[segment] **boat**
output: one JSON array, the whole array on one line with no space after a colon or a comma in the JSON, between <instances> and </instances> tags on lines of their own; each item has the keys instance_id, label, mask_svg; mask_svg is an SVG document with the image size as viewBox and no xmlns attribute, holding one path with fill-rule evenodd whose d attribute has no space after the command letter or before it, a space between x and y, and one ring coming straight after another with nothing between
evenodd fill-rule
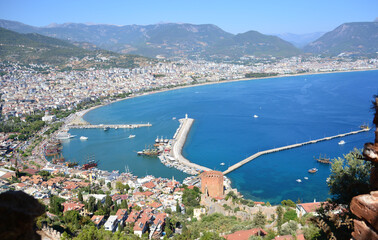
<instances>
[{"instance_id":1,"label":"boat","mask_svg":"<svg viewBox=\"0 0 378 240\"><path fill-rule=\"evenodd\" d=\"M330 158L326 158L326 156L322 157L320 154L319 158L318 158L315 160L321 163L327 164L331 164Z\"/></svg>"},{"instance_id":2,"label":"boat","mask_svg":"<svg viewBox=\"0 0 378 240\"><path fill-rule=\"evenodd\" d=\"M115 130L119 129L117 128L119 127L115 127Z\"/></svg>"},{"instance_id":3,"label":"boat","mask_svg":"<svg viewBox=\"0 0 378 240\"><path fill-rule=\"evenodd\" d=\"M308 180L308 177L304 177L305 180Z\"/></svg>"},{"instance_id":4,"label":"boat","mask_svg":"<svg viewBox=\"0 0 378 240\"><path fill-rule=\"evenodd\" d=\"M56 139L60 140L64 140L74 138L75 136L76 135L71 135L71 134L65 131L64 132L60 132L56 135Z\"/></svg>"},{"instance_id":5,"label":"boat","mask_svg":"<svg viewBox=\"0 0 378 240\"><path fill-rule=\"evenodd\" d=\"M319 170L316 168L312 168L307 171L310 173L315 173Z\"/></svg>"},{"instance_id":6,"label":"boat","mask_svg":"<svg viewBox=\"0 0 378 240\"><path fill-rule=\"evenodd\" d=\"M337 143L340 145L344 145L346 142L343 140L342 140Z\"/></svg>"},{"instance_id":7,"label":"boat","mask_svg":"<svg viewBox=\"0 0 378 240\"><path fill-rule=\"evenodd\" d=\"M68 161L63 164L68 167L73 167L78 165L78 162L72 162Z\"/></svg>"},{"instance_id":8,"label":"boat","mask_svg":"<svg viewBox=\"0 0 378 240\"><path fill-rule=\"evenodd\" d=\"M108 131L109 129L109 127L107 125L105 128L104 126L104 131Z\"/></svg>"},{"instance_id":9,"label":"boat","mask_svg":"<svg viewBox=\"0 0 378 240\"><path fill-rule=\"evenodd\" d=\"M80 140L88 140L88 137L82 136L81 135Z\"/></svg>"},{"instance_id":10,"label":"boat","mask_svg":"<svg viewBox=\"0 0 378 240\"><path fill-rule=\"evenodd\" d=\"M172 120L176 120L176 117L173 117Z\"/></svg>"},{"instance_id":11,"label":"boat","mask_svg":"<svg viewBox=\"0 0 378 240\"><path fill-rule=\"evenodd\" d=\"M223 162L219 164L222 166L224 166L226 164Z\"/></svg>"},{"instance_id":12,"label":"boat","mask_svg":"<svg viewBox=\"0 0 378 240\"><path fill-rule=\"evenodd\" d=\"M61 152L59 156L58 154L56 155L55 155L51 161L55 164L65 162L65 158L63 156Z\"/></svg>"},{"instance_id":13,"label":"boat","mask_svg":"<svg viewBox=\"0 0 378 240\"><path fill-rule=\"evenodd\" d=\"M364 124L360 126L360 129L363 130L370 130L370 127L366 124Z\"/></svg>"},{"instance_id":14,"label":"boat","mask_svg":"<svg viewBox=\"0 0 378 240\"><path fill-rule=\"evenodd\" d=\"M128 139L129 138L134 138L136 136L134 135L129 135Z\"/></svg>"},{"instance_id":15,"label":"boat","mask_svg":"<svg viewBox=\"0 0 378 240\"><path fill-rule=\"evenodd\" d=\"M82 168L83 170L87 170L92 168L97 167L98 163L93 160L88 161L87 163L83 164Z\"/></svg>"},{"instance_id":16,"label":"boat","mask_svg":"<svg viewBox=\"0 0 378 240\"><path fill-rule=\"evenodd\" d=\"M300 179L295 180L299 183L303 181Z\"/></svg>"},{"instance_id":17,"label":"boat","mask_svg":"<svg viewBox=\"0 0 378 240\"><path fill-rule=\"evenodd\" d=\"M257 115L252 116L255 118L256 118L260 117Z\"/></svg>"}]
</instances>

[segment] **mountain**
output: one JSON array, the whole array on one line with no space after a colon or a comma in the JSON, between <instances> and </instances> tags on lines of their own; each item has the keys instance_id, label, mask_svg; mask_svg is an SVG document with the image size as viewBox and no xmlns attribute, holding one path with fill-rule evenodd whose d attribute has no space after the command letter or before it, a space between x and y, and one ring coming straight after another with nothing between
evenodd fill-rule
<instances>
[{"instance_id":1,"label":"mountain","mask_svg":"<svg viewBox=\"0 0 378 240\"><path fill-rule=\"evenodd\" d=\"M291 56L300 52L290 44L267 35L246 33L235 35L224 31L215 25L209 24L203 24L199 25L191 24L179 24L173 23L148 25L144 26L138 25L129 25L121 26L100 24L94 25L72 23L58 24L54 24L44 27L34 27L12 21L0 20L0 26L11 30L23 32L33 32L52 37L75 42L87 42L96 45L97 47L122 53L138 54L149 57L154 57L161 55L166 57L199 55L206 56L213 53L216 53L229 46L238 51L234 52L228 51L232 57L237 58L241 57L246 53L250 55L265 55L281 56L283 52L287 53ZM269 48L262 46L268 46L277 51L270 51L264 54L261 51ZM244 39L247 37L252 37L249 39ZM255 54L254 49L258 52Z\"/></svg>"},{"instance_id":2,"label":"mountain","mask_svg":"<svg viewBox=\"0 0 378 240\"><path fill-rule=\"evenodd\" d=\"M240 56L244 56L246 55L250 56L252 55L260 57L266 56L285 57L296 55L300 54L302 52L299 49L295 48L292 44L281 39L279 37L267 35L262 34L256 31L249 31L244 33L238 34L232 37L233 38L224 39L218 42L213 46L206 52L212 55L224 56L228 56L232 58L236 58Z\"/></svg>"},{"instance_id":3,"label":"mountain","mask_svg":"<svg viewBox=\"0 0 378 240\"><path fill-rule=\"evenodd\" d=\"M103 50L91 51L76 46L66 41L53 38L34 33L22 34L2 28L0 28L0 59L4 60L15 61L28 64L30 63L41 64L63 65L68 63L75 59L75 68L89 67L93 66L102 67L118 66L123 67L133 67L138 65L137 61L143 61L143 58L136 56L125 55L121 56L118 54ZM113 59L110 61L103 61L99 63L95 61L88 61L88 57L94 59L99 57L105 59Z\"/></svg>"},{"instance_id":4,"label":"mountain","mask_svg":"<svg viewBox=\"0 0 378 240\"><path fill-rule=\"evenodd\" d=\"M317 54L332 55L338 55L342 53L346 54L361 55L376 54L378 51L378 22L355 22L353 23L346 23L341 25L332 31L325 34L321 37L315 41L307 45L304 49L304 51Z\"/></svg>"},{"instance_id":5,"label":"mountain","mask_svg":"<svg viewBox=\"0 0 378 240\"><path fill-rule=\"evenodd\" d=\"M296 47L298 48L302 48L308 44L316 40L324 34L326 32L313 32L315 33L299 34L287 33L279 34L275 34L273 35L277 36L282 39L291 43Z\"/></svg>"}]
</instances>

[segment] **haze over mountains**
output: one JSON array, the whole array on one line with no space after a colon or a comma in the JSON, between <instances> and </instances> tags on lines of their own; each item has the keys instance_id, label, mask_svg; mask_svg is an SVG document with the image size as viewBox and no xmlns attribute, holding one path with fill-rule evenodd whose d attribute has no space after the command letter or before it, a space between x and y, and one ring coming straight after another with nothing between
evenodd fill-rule
<instances>
[{"instance_id":1,"label":"haze over mountains","mask_svg":"<svg viewBox=\"0 0 378 240\"><path fill-rule=\"evenodd\" d=\"M90 49L100 48L120 53L136 54L149 57L199 57L207 59L238 59L245 56L266 57L288 57L306 53L333 55L343 53L359 55L374 54L378 51L378 22L356 23L346 23L320 37L322 33L316 33L304 35L286 34L279 35L280 37L262 34L254 31L233 35L212 24L200 24L202 25L169 23L163 24L155 24L143 26L139 25L127 25L123 26L96 24L67 23L63 24L51 24L45 27L35 27L14 21L0 20L0 27L21 33L36 33L47 36L70 41ZM311 40L315 40L302 49L298 48ZM295 43L296 47L291 43Z\"/></svg>"}]
</instances>

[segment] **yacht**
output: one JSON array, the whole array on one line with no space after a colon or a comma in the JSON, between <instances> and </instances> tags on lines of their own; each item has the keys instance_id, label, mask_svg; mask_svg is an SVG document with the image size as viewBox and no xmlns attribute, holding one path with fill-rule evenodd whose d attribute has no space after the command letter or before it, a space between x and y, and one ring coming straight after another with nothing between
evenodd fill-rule
<instances>
[{"instance_id":1,"label":"yacht","mask_svg":"<svg viewBox=\"0 0 378 240\"><path fill-rule=\"evenodd\" d=\"M109 129L109 127L107 125L105 128L104 126L104 131L108 131Z\"/></svg>"},{"instance_id":2,"label":"yacht","mask_svg":"<svg viewBox=\"0 0 378 240\"><path fill-rule=\"evenodd\" d=\"M81 135L80 140L88 140L88 137L82 136Z\"/></svg>"},{"instance_id":3,"label":"yacht","mask_svg":"<svg viewBox=\"0 0 378 240\"><path fill-rule=\"evenodd\" d=\"M128 139L129 138L134 138L136 136L134 135L129 135Z\"/></svg>"},{"instance_id":4,"label":"yacht","mask_svg":"<svg viewBox=\"0 0 378 240\"><path fill-rule=\"evenodd\" d=\"M70 139L75 137L75 135L71 135L70 133L63 131L65 132L59 132L56 136L57 139L61 140Z\"/></svg>"},{"instance_id":5,"label":"yacht","mask_svg":"<svg viewBox=\"0 0 378 240\"><path fill-rule=\"evenodd\" d=\"M309 169L308 172L311 173L315 173L319 170L316 168L311 168L313 169Z\"/></svg>"},{"instance_id":6,"label":"yacht","mask_svg":"<svg viewBox=\"0 0 378 240\"><path fill-rule=\"evenodd\" d=\"M226 164L223 162L219 164L222 166L224 166Z\"/></svg>"},{"instance_id":7,"label":"yacht","mask_svg":"<svg viewBox=\"0 0 378 240\"><path fill-rule=\"evenodd\" d=\"M258 114L257 116L256 114L252 117L257 118L258 118Z\"/></svg>"},{"instance_id":8,"label":"yacht","mask_svg":"<svg viewBox=\"0 0 378 240\"><path fill-rule=\"evenodd\" d=\"M343 140L342 140L337 143L340 145L344 145L346 142Z\"/></svg>"},{"instance_id":9,"label":"yacht","mask_svg":"<svg viewBox=\"0 0 378 240\"><path fill-rule=\"evenodd\" d=\"M304 177L305 180L308 180L308 177Z\"/></svg>"},{"instance_id":10,"label":"yacht","mask_svg":"<svg viewBox=\"0 0 378 240\"><path fill-rule=\"evenodd\" d=\"M299 183L301 183L303 181L300 179L295 180Z\"/></svg>"}]
</instances>

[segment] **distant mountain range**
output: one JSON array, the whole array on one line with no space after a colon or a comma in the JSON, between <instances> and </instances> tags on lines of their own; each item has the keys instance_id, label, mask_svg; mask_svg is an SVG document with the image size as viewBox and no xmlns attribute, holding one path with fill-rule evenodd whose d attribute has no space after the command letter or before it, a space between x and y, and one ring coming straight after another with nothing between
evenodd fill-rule
<instances>
[{"instance_id":1,"label":"distant mountain range","mask_svg":"<svg viewBox=\"0 0 378 240\"><path fill-rule=\"evenodd\" d=\"M345 54L352 55L362 55L377 54L378 50L378 22L356 22L354 23L346 23L341 25L332 31L325 34L321 37L315 41L307 45L304 49L305 52L309 52L317 54L334 55Z\"/></svg>"},{"instance_id":2,"label":"distant mountain range","mask_svg":"<svg viewBox=\"0 0 378 240\"><path fill-rule=\"evenodd\" d=\"M313 32L315 33L299 34L287 33L277 34L273 34L275 35L282 39L291 43L296 47L298 48L302 48L305 46L321 37L325 32Z\"/></svg>"},{"instance_id":3,"label":"distant mountain range","mask_svg":"<svg viewBox=\"0 0 378 240\"><path fill-rule=\"evenodd\" d=\"M184 56L189 57L193 55L205 57L211 55L223 57L226 55L231 55L230 57L238 58L245 55L287 57L299 54L300 50L296 48L291 44L277 37L266 35L253 31L235 35L224 31L215 25L207 24L196 25L192 24L178 24L174 23L147 25L146 26L136 25L117 26L113 25L91 25L71 23L59 24L51 24L46 27L35 27L12 21L0 20L0 27L21 33L36 33L47 36L75 42L86 42L91 43L100 48L121 53L126 53L137 54L150 57L155 57L159 55L167 57L178 56ZM223 53L227 50L226 54Z\"/></svg>"},{"instance_id":4,"label":"distant mountain range","mask_svg":"<svg viewBox=\"0 0 378 240\"><path fill-rule=\"evenodd\" d=\"M281 34L277 36L267 35L254 31L233 35L212 24L204 24L198 25L169 23L165 24L116 26L116 25L68 23L62 24L51 24L45 27L35 27L14 21L0 20L0 27L21 33L35 33L71 42L77 46L92 50L104 49L124 54L136 54L148 57L199 57L207 59L239 59L246 56L267 57L288 57L306 53L329 55L336 55L343 53L360 55L375 54L378 50L377 44L378 28L378 22L360 23L347 23L326 34L316 33L300 35L292 34ZM303 47L307 42L309 44Z\"/></svg>"},{"instance_id":5,"label":"distant mountain range","mask_svg":"<svg viewBox=\"0 0 378 240\"><path fill-rule=\"evenodd\" d=\"M91 58L101 57L101 61L76 61L74 68L81 68L92 67L95 65L98 67L109 67L116 66L129 68L138 66L140 61L146 61L147 59L138 56L122 55L104 50L98 50L92 51L82 48L82 46L78 47L67 41L49 37L34 33L22 34L2 28L0 28L0 59L25 63L64 65L74 58L81 59L86 57ZM81 45L85 45L83 42Z\"/></svg>"}]
</instances>

